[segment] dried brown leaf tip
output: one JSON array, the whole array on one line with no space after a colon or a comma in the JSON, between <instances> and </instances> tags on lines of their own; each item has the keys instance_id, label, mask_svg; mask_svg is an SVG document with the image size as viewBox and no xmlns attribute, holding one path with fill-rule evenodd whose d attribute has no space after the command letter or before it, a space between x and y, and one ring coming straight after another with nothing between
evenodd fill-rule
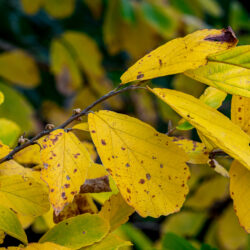
<instances>
[{"instance_id":1,"label":"dried brown leaf tip","mask_svg":"<svg viewBox=\"0 0 250 250\"><path fill-rule=\"evenodd\" d=\"M238 40L234 32L230 26L227 28L222 30L221 34L217 35L211 35L207 36L204 40L210 41L219 42L223 43L226 42L232 45L233 46L237 44L238 42Z\"/></svg>"}]
</instances>

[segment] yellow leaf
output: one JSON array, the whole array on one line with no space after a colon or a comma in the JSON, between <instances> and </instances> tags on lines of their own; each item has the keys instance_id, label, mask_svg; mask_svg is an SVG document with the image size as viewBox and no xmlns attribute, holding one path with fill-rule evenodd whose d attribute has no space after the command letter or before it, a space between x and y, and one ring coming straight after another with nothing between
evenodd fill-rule
<instances>
[{"instance_id":1,"label":"yellow leaf","mask_svg":"<svg viewBox=\"0 0 250 250\"><path fill-rule=\"evenodd\" d=\"M53 217L54 222L57 223L69 218L74 217L81 214L88 213L93 214L98 212L98 210L90 195L91 194L77 194L74 198L73 202L64 207L64 209L56 216L55 214Z\"/></svg>"},{"instance_id":2,"label":"yellow leaf","mask_svg":"<svg viewBox=\"0 0 250 250\"><path fill-rule=\"evenodd\" d=\"M102 59L102 55L95 41L91 38L85 34L83 33L72 31L68 31L63 34L62 39L71 46L73 50L76 54L79 62L82 69L88 76L103 77L104 75L104 70L101 64Z\"/></svg>"},{"instance_id":3,"label":"yellow leaf","mask_svg":"<svg viewBox=\"0 0 250 250\"><path fill-rule=\"evenodd\" d=\"M4 144L0 141L0 159L6 156L11 150L8 146Z\"/></svg>"},{"instance_id":4,"label":"yellow leaf","mask_svg":"<svg viewBox=\"0 0 250 250\"><path fill-rule=\"evenodd\" d=\"M228 194L228 179L221 176L217 176L213 178L203 182L198 188L194 194L189 198L185 204L188 207L190 207L194 209L198 209L201 211L209 207L217 201L218 201L222 200L226 198Z\"/></svg>"},{"instance_id":5,"label":"yellow leaf","mask_svg":"<svg viewBox=\"0 0 250 250\"><path fill-rule=\"evenodd\" d=\"M2 92L0 90L0 106L4 101L4 96Z\"/></svg>"},{"instance_id":6,"label":"yellow leaf","mask_svg":"<svg viewBox=\"0 0 250 250\"><path fill-rule=\"evenodd\" d=\"M243 131L249 134L250 134L250 98L248 98L246 97L233 95L231 105L231 118L232 122L236 124L241 127Z\"/></svg>"},{"instance_id":7,"label":"yellow leaf","mask_svg":"<svg viewBox=\"0 0 250 250\"><path fill-rule=\"evenodd\" d=\"M71 248L66 247L50 242L46 242L44 243L32 243L28 245L25 249L28 250L71 250Z\"/></svg>"},{"instance_id":8,"label":"yellow leaf","mask_svg":"<svg viewBox=\"0 0 250 250\"><path fill-rule=\"evenodd\" d=\"M90 113L88 117L89 127L93 141L96 147L102 162L115 181L122 195L129 205L133 206L142 217L149 216L156 217L179 211L184 201L188 191L187 182L189 175L189 169L185 163L188 159L183 150L173 143L169 137L164 134L159 133L149 125L144 123L137 119L124 115L108 111L101 111L94 113Z\"/></svg>"},{"instance_id":9,"label":"yellow leaf","mask_svg":"<svg viewBox=\"0 0 250 250\"><path fill-rule=\"evenodd\" d=\"M60 92L64 94L72 94L72 92L80 88L82 84L82 78L80 70L77 63L77 59L75 55L68 50L67 47L59 40L57 39L52 41L51 46L51 71L55 74L56 78L57 87Z\"/></svg>"},{"instance_id":10,"label":"yellow leaf","mask_svg":"<svg viewBox=\"0 0 250 250\"><path fill-rule=\"evenodd\" d=\"M22 7L25 12L30 15L33 15L37 13L42 6L43 2L43 0L31 0L33 1L27 0L21 0Z\"/></svg>"},{"instance_id":11,"label":"yellow leaf","mask_svg":"<svg viewBox=\"0 0 250 250\"><path fill-rule=\"evenodd\" d=\"M219 147L227 153L233 157L238 160L245 166L250 170L250 156L249 152L250 148L250 137L245 133L236 125L231 122L228 118L213 108L205 104L201 101L191 96L174 90L164 89L152 89L151 91L168 104L178 113L187 120L195 127L204 135Z\"/></svg>"},{"instance_id":12,"label":"yellow leaf","mask_svg":"<svg viewBox=\"0 0 250 250\"><path fill-rule=\"evenodd\" d=\"M206 56L227 49L237 44L237 40L231 29L213 30L200 30L188 35L183 38L177 38L163 45L142 58L122 75L121 80L123 84L135 80L144 80L162 76L184 72L189 69L194 69L206 64L207 62Z\"/></svg>"},{"instance_id":13,"label":"yellow leaf","mask_svg":"<svg viewBox=\"0 0 250 250\"><path fill-rule=\"evenodd\" d=\"M239 249L247 249L248 236L247 235L244 231L239 225L237 218L234 213L233 208L232 206L229 206L223 213L221 217L219 218L217 232L217 238L219 242L222 249L232 250Z\"/></svg>"},{"instance_id":14,"label":"yellow leaf","mask_svg":"<svg viewBox=\"0 0 250 250\"><path fill-rule=\"evenodd\" d=\"M75 8L75 0L43 0L44 2L44 7L47 12L53 17L58 18L64 18L70 16L73 12Z\"/></svg>"},{"instance_id":15,"label":"yellow leaf","mask_svg":"<svg viewBox=\"0 0 250 250\"><path fill-rule=\"evenodd\" d=\"M21 164L26 165L27 165L31 166L38 165L42 164L40 152L41 150L39 145L32 145L30 146L29 146L16 153L13 158L14 158L14 160Z\"/></svg>"},{"instance_id":16,"label":"yellow leaf","mask_svg":"<svg viewBox=\"0 0 250 250\"><path fill-rule=\"evenodd\" d=\"M90 155L92 160L95 161L97 158L97 153L94 147L93 143L86 141L84 141L82 142L84 146L85 146L88 151Z\"/></svg>"},{"instance_id":17,"label":"yellow leaf","mask_svg":"<svg viewBox=\"0 0 250 250\"><path fill-rule=\"evenodd\" d=\"M13 146L17 143L17 140L19 136L21 131L19 126L14 122L10 120L4 118L0 118L0 140L4 143L12 147Z\"/></svg>"},{"instance_id":18,"label":"yellow leaf","mask_svg":"<svg viewBox=\"0 0 250 250\"><path fill-rule=\"evenodd\" d=\"M0 75L10 81L17 85L28 88L36 87L40 82L40 77L39 72L34 60L31 56L20 50L12 50L14 51L6 52L0 54Z\"/></svg>"},{"instance_id":19,"label":"yellow leaf","mask_svg":"<svg viewBox=\"0 0 250 250\"><path fill-rule=\"evenodd\" d=\"M81 130L88 132L89 132L89 130L88 123L86 122L81 122L83 123L79 123L73 126L72 129L76 129Z\"/></svg>"},{"instance_id":20,"label":"yellow leaf","mask_svg":"<svg viewBox=\"0 0 250 250\"><path fill-rule=\"evenodd\" d=\"M41 157L44 167L41 173L41 177L48 185L50 189L49 195L50 201L53 206L56 215L58 215L65 205L73 201L74 196L80 191L80 187L85 181L87 174L88 167L90 166L91 162L90 156L87 150L74 134L70 132L67 133L60 129L52 132L42 140L41 147L42 145Z\"/></svg>"},{"instance_id":21,"label":"yellow leaf","mask_svg":"<svg viewBox=\"0 0 250 250\"><path fill-rule=\"evenodd\" d=\"M110 232L114 231L116 229L121 225L127 222L129 218L130 215L134 213L134 209L127 204L122 197L120 193L116 195L112 195L110 199L105 202L99 214L100 216L109 221L110 225Z\"/></svg>"},{"instance_id":22,"label":"yellow leaf","mask_svg":"<svg viewBox=\"0 0 250 250\"><path fill-rule=\"evenodd\" d=\"M189 158L188 162L192 164L205 164L208 162L209 158L209 153L206 148L204 144L194 141L186 139L183 139L175 137L171 137L172 141L178 145L181 148L188 154Z\"/></svg>"},{"instance_id":23,"label":"yellow leaf","mask_svg":"<svg viewBox=\"0 0 250 250\"><path fill-rule=\"evenodd\" d=\"M239 162L235 161L234 160L231 166L229 174L230 174L230 194L234 202L234 209L241 225L245 230L246 232L250 233L250 203L249 199L250 191L250 171L243 166Z\"/></svg>"},{"instance_id":24,"label":"yellow leaf","mask_svg":"<svg viewBox=\"0 0 250 250\"><path fill-rule=\"evenodd\" d=\"M87 179L93 179L102 177L106 175L110 175L109 174L101 164L93 163L92 163L88 170Z\"/></svg>"},{"instance_id":25,"label":"yellow leaf","mask_svg":"<svg viewBox=\"0 0 250 250\"><path fill-rule=\"evenodd\" d=\"M48 211L49 210L48 193L47 188L42 184L36 181L34 178L26 176L16 175L4 175L0 177L0 184L1 182L0 191L0 196L1 204L9 208L10 208L19 213L26 215L38 216Z\"/></svg>"}]
</instances>

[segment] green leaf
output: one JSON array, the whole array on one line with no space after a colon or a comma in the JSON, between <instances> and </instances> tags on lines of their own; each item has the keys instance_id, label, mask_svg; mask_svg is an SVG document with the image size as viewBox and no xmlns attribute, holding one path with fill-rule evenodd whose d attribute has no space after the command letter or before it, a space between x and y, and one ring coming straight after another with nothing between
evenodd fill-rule
<instances>
[{"instance_id":1,"label":"green leaf","mask_svg":"<svg viewBox=\"0 0 250 250\"><path fill-rule=\"evenodd\" d=\"M136 22L135 15L131 1L126 0L122 0L120 1L121 7L121 15L125 21L127 21L129 23L134 24Z\"/></svg>"},{"instance_id":2,"label":"green leaf","mask_svg":"<svg viewBox=\"0 0 250 250\"><path fill-rule=\"evenodd\" d=\"M216 250L218 249L207 244L202 244L201 248L199 249L202 250Z\"/></svg>"},{"instance_id":3,"label":"green leaf","mask_svg":"<svg viewBox=\"0 0 250 250\"><path fill-rule=\"evenodd\" d=\"M193 247L188 241L183 238L172 233L168 233L163 237L162 248L164 250L175 250L179 249L184 250L193 250L197 249Z\"/></svg>"},{"instance_id":4,"label":"green leaf","mask_svg":"<svg viewBox=\"0 0 250 250\"><path fill-rule=\"evenodd\" d=\"M189 70L183 73L194 79L214 87L222 90L230 94L241 95L241 96L250 97L250 46L242 46L231 49L208 56L208 62L206 65L193 70Z\"/></svg>"},{"instance_id":5,"label":"green leaf","mask_svg":"<svg viewBox=\"0 0 250 250\"><path fill-rule=\"evenodd\" d=\"M11 147L16 143L17 139L19 137L21 130L20 132L20 127L14 122L7 119L1 118L0 119L0 140L5 144Z\"/></svg>"},{"instance_id":6,"label":"green leaf","mask_svg":"<svg viewBox=\"0 0 250 250\"><path fill-rule=\"evenodd\" d=\"M63 221L58 224L51 229L40 239L39 243L48 242L53 242L57 244L76 249L87 246L99 241L106 236L109 231L109 223L98 215L84 214Z\"/></svg>"},{"instance_id":7,"label":"green leaf","mask_svg":"<svg viewBox=\"0 0 250 250\"><path fill-rule=\"evenodd\" d=\"M153 244L150 240L150 239L146 237L146 236L143 232L136 228L130 223L127 223L121 226L122 230L126 235L133 243L135 245L136 249L142 249L153 250Z\"/></svg>"},{"instance_id":8,"label":"green leaf","mask_svg":"<svg viewBox=\"0 0 250 250\"><path fill-rule=\"evenodd\" d=\"M34 128L34 117L33 119L34 113L32 107L22 95L12 88L0 81L0 90L4 95L5 97L4 102L0 107L0 116L13 121L19 125L21 129L21 133L27 132L31 132Z\"/></svg>"},{"instance_id":9,"label":"green leaf","mask_svg":"<svg viewBox=\"0 0 250 250\"><path fill-rule=\"evenodd\" d=\"M0 230L2 230L7 234L21 241L25 244L27 244L28 243L26 234L25 233L15 213L13 212L9 209L0 205Z\"/></svg>"}]
</instances>

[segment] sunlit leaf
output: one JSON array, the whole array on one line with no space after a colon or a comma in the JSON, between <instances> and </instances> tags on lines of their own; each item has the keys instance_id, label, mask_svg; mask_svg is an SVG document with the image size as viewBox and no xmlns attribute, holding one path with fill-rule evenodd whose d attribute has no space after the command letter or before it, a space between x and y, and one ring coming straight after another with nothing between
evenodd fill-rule
<instances>
[{"instance_id":1,"label":"sunlit leaf","mask_svg":"<svg viewBox=\"0 0 250 250\"><path fill-rule=\"evenodd\" d=\"M194 141L191 140L174 137L171 137L173 142L177 144L180 147L188 154L189 158L188 162L194 164L205 164L207 163L209 159L209 155L207 149L203 143L201 143Z\"/></svg>"},{"instance_id":2,"label":"sunlit leaf","mask_svg":"<svg viewBox=\"0 0 250 250\"><path fill-rule=\"evenodd\" d=\"M148 216L156 217L179 211L185 199L188 189L186 184L189 174L188 166L185 163L188 159L184 151L174 144L168 136L159 133L153 128L137 119L124 115L108 111L100 111L95 113L90 113L88 117L89 127L93 141L96 147L104 166L114 179L122 195L129 205L133 206L138 213L143 217Z\"/></svg>"},{"instance_id":3,"label":"sunlit leaf","mask_svg":"<svg viewBox=\"0 0 250 250\"><path fill-rule=\"evenodd\" d=\"M93 179L101 177L107 175L108 175L110 174L106 171L105 167L100 164L94 163L92 163L88 170L87 179Z\"/></svg>"},{"instance_id":4,"label":"sunlit leaf","mask_svg":"<svg viewBox=\"0 0 250 250\"><path fill-rule=\"evenodd\" d=\"M246 232L250 233L250 204L249 200L250 190L250 171L243 166L239 162L235 161L234 161L231 166L229 174L230 174L230 194L234 202L234 209L239 219L240 225L244 228Z\"/></svg>"},{"instance_id":5,"label":"sunlit leaf","mask_svg":"<svg viewBox=\"0 0 250 250\"><path fill-rule=\"evenodd\" d=\"M109 200L105 202L99 214L100 216L109 221L110 225L110 230L111 232L118 228L121 224L123 224L128 221L129 217L134 211L134 209L127 204L122 197L121 194L116 194L118 195L113 195Z\"/></svg>"},{"instance_id":6,"label":"sunlit leaf","mask_svg":"<svg viewBox=\"0 0 250 250\"><path fill-rule=\"evenodd\" d=\"M27 0L21 0L23 10L27 13L27 14L32 15L36 14L42 6L43 2L43 0L31 0L33 1Z\"/></svg>"},{"instance_id":7,"label":"sunlit leaf","mask_svg":"<svg viewBox=\"0 0 250 250\"><path fill-rule=\"evenodd\" d=\"M216 109L217 109L221 106L227 95L226 93L220 90L213 87L208 87L200 97L199 99L205 103L206 104ZM177 128L180 129L189 129L193 128L191 124L190 124L186 121L178 126Z\"/></svg>"},{"instance_id":8,"label":"sunlit leaf","mask_svg":"<svg viewBox=\"0 0 250 250\"><path fill-rule=\"evenodd\" d=\"M0 196L1 204L5 206L14 210L15 211L25 215L30 215L37 216L43 214L49 210L48 194L47 188L42 184L37 182L34 178L26 176L16 175L7 176L9 175L0 176L0 184L1 182L0 191Z\"/></svg>"},{"instance_id":9,"label":"sunlit leaf","mask_svg":"<svg viewBox=\"0 0 250 250\"><path fill-rule=\"evenodd\" d=\"M236 124L241 127L243 131L249 134L250 134L250 98L248 98L246 97L233 95L231 103L231 118L232 122Z\"/></svg>"},{"instance_id":10,"label":"sunlit leaf","mask_svg":"<svg viewBox=\"0 0 250 250\"><path fill-rule=\"evenodd\" d=\"M250 137L245 133L236 125L231 122L227 117L223 115L213 108L205 104L201 101L191 96L174 90L164 89L152 89L151 91L168 104L177 112L183 117L187 120L195 127L204 135L219 147L233 157L240 161L245 166L250 170L250 156L249 151L250 147Z\"/></svg>"},{"instance_id":11,"label":"sunlit leaf","mask_svg":"<svg viewBox=\"0 0 250 250\"><path fill-rule=\"evenodd\" d=\"M14 51L6 52L0 54L0 75L11 82L12 82L17 85L24 87L29 88L37 86L40 82L40 78L38 69L33 58L31 56L20 50L12 50Z\"/></svg>"},{"instance_id":12,"label":"sunlit leaf","mask_svg":"<svg viewBox=\"0 0 250 250\"><path fill-rule=\"evenodd\" d=\"M230 29L224 29L222 30L203 30L197 31L182 38L175 39L161 46L141 59L124 73L121 78L122 83L125 83L136 80L144 80L162 76L184 72L189 69L194 69L206 64L207 62L206 56L224 50L236 45L237 41L233 33Z\"/></svg>"},{"instance_id":13,"label":"sunlit leaf","mask_svg":"<svg viewBox=\"0 0 250 250\"><path fill-rule=\"evenodd\" d=\"M53 205L56 215L61 211L65 205L73 201L74 196L80 191L80 187L85 181L87 174L88 167L90 166L91 162L90 156L87 150L84 146L72 132L65 132L61 129L52 132L42 140L41 145L42 147L41 156L44 168L41 173L41 177L48 185L50 189L49 195L51 204Z\"/></svg>"},{"instance_id":14,"label":"sunlit leaf","mask_svg":"<svg viewBox=\"0 0 250 250\"><path fill-rule=\"evenodd\" d=\"M0 83L0 90L4 95L5 97L4 102L0 107L0 116L15 122L16 124L20 126L22 134L24 132L29 133L33 131L35 126L34 123L34 114L32 106L28 103L24 96L22 95L12 88L1 82Z\"/></svg>"},{"instance_id":15,"label":"sunlit leaf","mask_svg":"<svg viewBox=\"0 0 250 250\"><path fill-rule=\"evenodd\" d=\"M15 213L13 212L9 209L0 205L0 230L2 230L9 235L21 241L25 244L27 244L27 237Z\"/></svg>"},{"instance_id":16,"label":"sunlit leaf","mask_svg":"<svg viewBox=\"0 0 250 250\"><path fill-rule=\"evenodd\" d=\"M88 123L86 122L81 122L83 123L79 123L73 126L72 129L76 129L81 130L88 132L89 132L89 130Z\"/></svg>"},{"instance_id":17,"label":"sunlit leaf","mask_svg":"<svg viewBox=\"0 0 250 250\"><path fill-rule=\"evenodd\" d=\"M244 46L240 46L224 51L214 54L208 56L208 60L210 61L221 62L229 64L234 64L245 68L250 69L250 45L246 45Z\"/></svg>"},{"instance_id":18,"label":"sunlit leaf","mask_svg":"<svg viewBox=\"0 0 250 250\"><path fill-rule=\"evenodd\" d=\"M41 152L41 149L39 145L35 144L36 145L31 145L25 148L18 152L14 155L14 160L21 164L26 165L31 165L29 166L36 165L42 164L40 150Z\"/></svg>"},{"instance_id":19,"label":"sunlit leaf","mask_svg":"<svg viewBox=\"0 0 250 250\"><path fill-rule=\"evenodd\" d=\"M250 50L250 46L242 46L238 47L208 56L208 64L197 69L191 70L186 71L185 74L190 77L204 83L222 90L228 93L232 94L245 96L250 98L250 55L249 57Z\"/></svg>"},{"instance_id":20,"label":"sunlit leaf","mask_svg":"<svg viewBox=\"0 0 250 250\"><path fill-rule=\"evenodd\" d=\"M87 246L99 241L106 236L109 231L109 226L108 222L104 219L97 215L83 214L84 215L79 215L75 217L71 218L59 223L50 230L41 238L39 242L41 243L49 241L64 246L76 249L78 249L81 247Z\"/></svg>"},{"instance_id":21,"label":"sunlit leaf","mask_svg":"<svg viewBox=\"0 0 250 250\"><path fill-rule=\"evenodd\" d=\"M14 146L17 141L17 139L19 136L21 131L20 130L19 126L14 122L4 118L0 118L0 140L5 144L10 146Z\"/></svg>"},{"instance_id":22,"label":"sunlit leaf","mask_svg":"<svg viewBox=\"0 0 250 250\"><path fill-rule=\"evenodd\" d=\"M64 18L70 16L73 12L75 8L75 0L43 0L44 2L44 7L47 12L53 17L58 18Z\"/></svg>"}]
</instances>

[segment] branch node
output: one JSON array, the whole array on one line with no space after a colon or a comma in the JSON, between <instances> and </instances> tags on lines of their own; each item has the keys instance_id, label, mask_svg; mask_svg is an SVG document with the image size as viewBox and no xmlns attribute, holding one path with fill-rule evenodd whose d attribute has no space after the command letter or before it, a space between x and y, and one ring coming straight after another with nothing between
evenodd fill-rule
<instances>
[{"instance_id":1,"label":"branch node","mask_svg":"<svg viewBox=\"0 0 250 250\"><path fill-rule=\"evenodd\" d=\"M50 131L54 129L55 127L55 125L53 124L46 124L45 129L45 130L49 130Z\"/></svg>"}]
</instances>

